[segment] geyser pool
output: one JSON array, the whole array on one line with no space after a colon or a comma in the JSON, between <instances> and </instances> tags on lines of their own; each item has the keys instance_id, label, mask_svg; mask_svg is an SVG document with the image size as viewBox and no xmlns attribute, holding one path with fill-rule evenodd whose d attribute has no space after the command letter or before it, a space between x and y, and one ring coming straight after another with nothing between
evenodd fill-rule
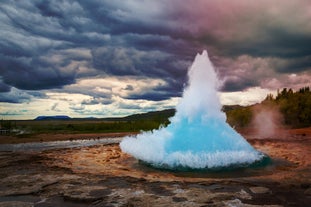
<instances>
[{"instance_id":1,"label":"geyser pool","mask_svg":"<svg viewBox=\"0 0 311 207\"><path fill-rule=\"evenodd\" d=\"M167 127L150 132L144 132L134 137L125 137L120 144L122 151L131 155L138 159L148 163L156 167L160 167L172 169L184 168L199 169L209 169L240 165L243 166L258 162L266 156L260 152L255 150L245 139L226 123L226 117L225 113L221 111L221 106L217 92L219 85L217 75L206 51L201 54L197 54L193 63L188 72L189 84L185 89L182 97L176 108L176 113Z\"/></svg>"}]
</instances>

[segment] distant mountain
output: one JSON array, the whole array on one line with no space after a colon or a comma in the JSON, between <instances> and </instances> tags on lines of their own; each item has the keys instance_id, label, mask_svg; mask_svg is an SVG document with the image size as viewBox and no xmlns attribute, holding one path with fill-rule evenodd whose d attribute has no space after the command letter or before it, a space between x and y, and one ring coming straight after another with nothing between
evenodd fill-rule
<instances>
[{"instance_id":1,"label":"distant mountain","mask_svg":"<svg viewBox=\"0 0 311 207\"><path fill-rule=\"evenodd\" d=\"M72 119L68 116L64 115L58 115L54 116L39 116L34 119L35 120L65 120Z\"/></svg>"},{"instance_id":2,"label":"distant mountain","mask_svg":"<svg viewBox=\"0 0 311 207\"><path fill-rule=\"evenodd\" d=\"M117 117L97 118L93 117L81 118L72 118L68 116L64 115L48 116L39 116L34 119L35 120L83 120L94 120L113 121L129 121L148 120L156 120L158 121L165 120L174 115L175 113L175 109L168 109L160 111L155 111L138 114L135 114L123 117Z\"/></svg>"}]
</instances>

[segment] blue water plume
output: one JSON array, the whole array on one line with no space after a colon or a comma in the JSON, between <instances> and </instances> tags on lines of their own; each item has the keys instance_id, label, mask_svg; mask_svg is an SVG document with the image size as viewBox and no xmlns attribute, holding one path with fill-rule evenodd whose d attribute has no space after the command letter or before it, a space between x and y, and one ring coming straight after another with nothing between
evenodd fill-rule
<instances>
[{"instance_id":1,"label":"blue water plume","mask_svg":"<svg viewBox=\"0 0 311 207\"><path fill-rule=\"evenodd\" d=\"M120 144L122 151L131 155L138 159L148 163L156 167L161 167L173 169L181 168L204 169L208 169L226 167L236 165L247 165L262 160L265 155L255 149L238 133L226 123L226 117L225 113L221 111L221 106L217 92L219 85L217 75L206 51L196 56L194 61L188 72L189 82L188 86L184 90L183 95L176 108L176 113L167 127L151 132L143 132L135 137L125 137Z\"/></svg>"}]
</instances>

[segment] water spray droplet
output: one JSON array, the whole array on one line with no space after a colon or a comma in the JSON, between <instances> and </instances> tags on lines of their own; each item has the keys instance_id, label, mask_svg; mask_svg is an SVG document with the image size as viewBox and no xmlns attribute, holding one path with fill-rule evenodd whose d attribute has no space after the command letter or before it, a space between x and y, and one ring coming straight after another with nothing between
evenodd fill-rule
<instances>
[{"instance_id":1,"label":"water spray droplet","mask_svg":"<svg viewBox=\"0 0 311 207\"><path fill-rule=\"evenodd\" d=\"M216 73L206 51L196 56L194 61L188 72L189 80L189 85L184 91L183 96L176 108L176 114L171 120L171 124L164 128L151 132L144 132L134 137L126 137L120 144L122 151L130 154L136 158L157 167L161 167L175 169L180 168L190 168L197 169L225 167L235 165L243 165L253 163L263 159L264 155L256 150L239 134L226 123L226 116L221 110L221 105L217 94L217 90L219 83Z\"/></svg>"}]
</instances>

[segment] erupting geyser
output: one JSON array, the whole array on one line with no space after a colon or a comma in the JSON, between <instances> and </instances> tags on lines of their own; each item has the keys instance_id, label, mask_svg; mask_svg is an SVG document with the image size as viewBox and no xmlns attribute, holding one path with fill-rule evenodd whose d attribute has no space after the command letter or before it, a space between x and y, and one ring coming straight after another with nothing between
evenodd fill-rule
<instances>
[{"instance_id":1,"label":"erupting geyser","mask_svg":"<svg viewBox=\"0 0 311 207\"><path fill-rule=\"evenodd\" d=\"M180 168L191 168L195 169L214 168L219 168L238 165L247 165L259 161L264 158L264 154L255 150L246 140L226 123L226 116L221 110L221 105L217 94L218 82L217 76L212 64L209 59L206 50L196 56L194 61L188 72L189 80L189 85L185 90L182 98L177 106L175 115L171 120L171 124L164 128L151 132L144 132L134 137L126 137L120 144L122 151L130 154L138 159L146 162L156 167L161 167L175 169Z\"/></svg>"}]
</instances>

